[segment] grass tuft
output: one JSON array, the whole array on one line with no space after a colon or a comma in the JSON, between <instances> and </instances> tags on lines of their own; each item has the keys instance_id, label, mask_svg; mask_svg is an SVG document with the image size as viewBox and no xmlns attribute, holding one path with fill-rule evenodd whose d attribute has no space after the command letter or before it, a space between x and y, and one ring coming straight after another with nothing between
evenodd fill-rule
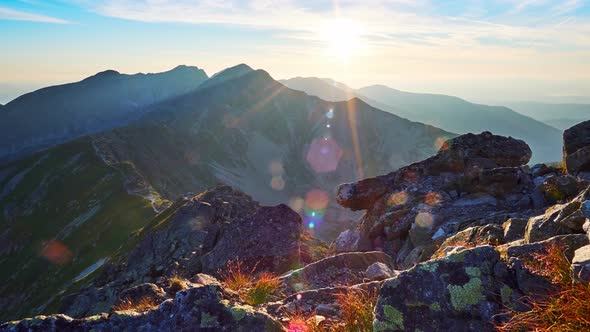
<instances>
[{"instance_id":1,"label":"grass tuft","mask_svg":"<svg viewBox=\"0 0 590 332\"><path fill-rule=\"evenodd\" d=\"M507 309L505 313L509 318L507 322L497 325L497 330L502 332L515 331L590 331L590 285L577 279L573 275L570 263L565 254L565 246L558 244L550 244L546 248L544 253L533 255L533 259L529 260L525 265L531 272L544 276L550 280L554 288L548 297L538 298L528 297L524 299L529 303L530 311L520 312L513 309Z\"/></svg>"},{"instance_id":2,"label":"grass tuft","mask_svg":"<svg viewBox=\"0 0 590 332\"><path fill-rule=\"evenodd\" d=\"M266 303L277 296L280 292L281 283L273 273L264 272L258 276L256 281L249 287L244 290L241 295L242 299L247 303L254 306Z\"/></svg>"},{"instance_id":3,"label":"grass tuft","mask_svg":"<svg viewBox=\"0 0 590 332\"><path fill-rule=\"evenodd\" d=\"M134 301L129 298L125 298L116 305L112 307L112 311L122 311L129 310L142 311L151 309L157 306L158 304L154 298L148 296Z\"/></svg>"},{"instance_id":4,"label":"grass tuft","mask_svg":"<svg viewBox=\"0 0 590 332\"><path fill-rule=\"evenodd\" d=\"M252 268L248 268L240 261L236 259L228 262L225 269L218 271L223 285L227 288L237 292L241 300L250 305L256 306L267 302L281 295L280 290L282 285L277 276L269 272L263 272L259 274L255 274L256 265Z\"/></svg>"},{"instance_id":5,"label":"grass tuft","mask_svg":"<svg viewBox=\"0 0 590 332\"><path fill-rule=\"evenodd\" d=\"M341 310L342 320L344 324L342 331L351 332L369 332L373 330L374 311L378 295L376 291L367 291L360 289L354 289L350 288L347 292L343 292L337 295L337 302Z\"/></svg>"}]
</instances>

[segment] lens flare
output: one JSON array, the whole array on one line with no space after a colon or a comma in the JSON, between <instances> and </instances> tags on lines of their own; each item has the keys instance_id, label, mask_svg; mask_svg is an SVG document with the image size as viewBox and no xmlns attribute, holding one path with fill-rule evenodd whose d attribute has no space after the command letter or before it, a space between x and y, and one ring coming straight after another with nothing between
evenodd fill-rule
<instances>
[{"instance_id":1,"label":"lens flare","mask_svg":"<svg viewBox=\"0 0 590 332\"><path fill-rule=\"evenodd\" d=\"M440 193L436 192L430 192L426 194L424 198L424 203L431 206L438 205L442 200L442 196Z\"/></svg>"},{"instance_id":2,"label":"lens flare","mask_svg":"<svg viewBox=\"0 0 590 332\"><path fill-rule=\"evenodd\" d=\"M331 109L326 113L326 117L330 119L332 119L334 116L334 111L335 110Z\"/></svg>"},{"instance_id":3,"label":"lens flare","mask_svg":"<svg viewBox=\"0 0 590 332\"><path fill-rule=\"evenodd\" d=\"M406 192L400 191L402 192L397 192L390 195L387 201L388 206L398 206L403 205L407 202L408 198L408 194Z\"/></svg>"},{"instance_id":4,"label":"lens flare","mask_svg":"<svg viewBox=\"0 0 590 332\"><path fill-rule=\"evenodd\" d=\"M332 172L336 170L343 155L343 151L334 139L330 137L326 138L325 136L322 138L317 138L313 140L307 152L306 159L315 172L320 173Z\"/></svg>"},{"instance_id":5,"label":"lens flare","mask_svg":"<svg viewBox=\"0 0 590 332\"><path fill-rule=\"evenodd\" d=\"M305 201L305 205L312 210L316 211L322 210L326 208L329 202L329 196L323 191L318 189L314 189L306 193Z\"/></svg>"},{"instance_id":6,"label":"lens flare","mask_svg":"<svg viewBox=\"0 0 590 332\"><path fill-rule=\"evenodd\" d=\"M415 222L419 227L426 228L432 228L433 224L433 217L430 213L426 212L419 212L415 218Z\"/></svg>"},{"instance_id":7,"label":"lens flare","mask_svg":"<svg viewBox=\"0 0 590 332\"><path fill-rule=\"evenodd\" d=\"M276 191L281 191L283 190L285 186L285 182L281 175L277 176L275 176L271 179L271 183L270 184L272 189Z\"/></svg>"},{"instance_id":8,"label":"lens flare","mask_svg":"<svg viewBox=\"0 0 590 332\"><path fill-rule=\"evenodd\" d=\"M66 245L58 241L53 240L43 243L43 246L41 250L41 255L49 261L54 264L60 265L64 265L70 262L72 258L72 253Z\"/></svg>"}]
</instances>

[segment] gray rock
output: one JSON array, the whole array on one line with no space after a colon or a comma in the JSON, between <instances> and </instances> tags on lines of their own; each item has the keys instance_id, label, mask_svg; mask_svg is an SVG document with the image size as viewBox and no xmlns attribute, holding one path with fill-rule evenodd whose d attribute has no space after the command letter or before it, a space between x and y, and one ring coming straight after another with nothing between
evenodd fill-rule
<instances>
[{"instance_id":1,"label":"gray rock","mask_svg":"<svg viewBox=\"0 0 590 332\"><path fill-rule=\"evenodd\" d=\"M154 309L136 312L131 310L114 313L110 315L103 314L82 319L74 319L64 315L43 316L6 323L0 325L0 331L4 332L29 331L81 331L85 332L96 331L187 331L191 330L202 331L285 331L281 324L270 316L249 306L233 304L224 299L224 290L218 286L211 285L191 288L177 293L174 299L167 300Z\"/></svg>"},{"instance_id":2,"label":"gray rock","mask_svg":"<svg viewBox=\"0 0 590 332\"><path fill-rule=\"evenodd\" d=\"M377 262L370 265L365 272L366 277L371 280L373 281L378 280L382 280L390 278L394 276L394 272L385 264L380 262Z\"/></svg>"},{"instance_id":3,"label":"gray rock","mask_svg":"<svg viewBox=\"0 0 590 332\"><path fill-rule=\"evenodd\" d=\"M587 245L576 249L572 262L572 266L575 277L576 275L582 282L590 282L590 245Z\"/></svg>"},{"instance_id":4,"label":"gray rock","mask_svg":"<svg viewBox=\"0 0 590 332\"><path fill-rule=\"evenodd\" d=\"M511 304L520 296L512 279L499 277L494 274L497 264L504 264L499 260L499 255L491 246L484 246L461 251L445 258L429 261L402 272L397 276L384 282L380 292L375 311L374 331L474 331L494 331L493 323L501 309L501 304Z\"/></svg>"},{"instance_id":5,"label":"gray rock","mask_svg":"<svg viewBox=\"0 0 590 332\"><path fill-rule=\"evenodd\" d=\"M520 239L524 238L524 233L529 219L519 218L510 218L503 224L504 238L505 242L511 242Z\"/></svg>"},{"instance_id":6,"label":"gray rock","mask_svg":"<svg viewBox=\"0 0 590 332\"><path fill-rule=\"evenodd\" d=\"M358 231L350 230L346 230L341 233L334 242L334 248L337 253L350 252L354 252L359 250L360 233Z\"/></svg>"}]
</instances>

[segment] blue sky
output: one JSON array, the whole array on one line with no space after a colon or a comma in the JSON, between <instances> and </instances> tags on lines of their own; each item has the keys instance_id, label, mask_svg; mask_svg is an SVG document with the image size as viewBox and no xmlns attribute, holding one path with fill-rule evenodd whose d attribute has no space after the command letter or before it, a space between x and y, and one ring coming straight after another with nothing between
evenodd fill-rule
<instances>
[{"instance_id":1,"label":"blue sky","mask_svg":"<svg viewBox=\"0 0 590 332\"><path fill-rule=\"evenodd\" d=\"M1 0L0 9L0 103L4 103L24 92L47 85L79 80L102 70L113 69L127 73L164 71L181 64L195 65L212 74L226 67L245 62L254 67L267 70L277 79L298 76L330 77L356 87L379 83L406 90L454 94L471 100L490 102L505 100L546 100L566 96L590 96L590 5L584 0L554 1L550 0L434 1L427 0L303 1L278 0L225 1L111 0Z\"/></svg>"}]
</instances>

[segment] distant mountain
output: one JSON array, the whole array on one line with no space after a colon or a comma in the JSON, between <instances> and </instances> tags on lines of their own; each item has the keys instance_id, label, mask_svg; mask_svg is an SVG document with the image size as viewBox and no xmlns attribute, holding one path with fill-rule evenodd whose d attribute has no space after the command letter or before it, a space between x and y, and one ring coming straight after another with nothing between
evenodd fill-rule
<instances>
[{"instance_id":1,"label":"distant mountain","mask_svg":"<svg viewBox=\"0 0 590 332\"><path fill-rule=\"evenodd\" d=\"M548 124L560 129L566 129L576 124L584 121L590 119L590 104L558 103L523 102L513 102L506 105L520 113Z\"/></svg>"},{"instance_id":2,"label":"distant mountain","mask_svg":"<svg viewBox=\"0 0 590 332\"><path fill-rule=\"evenodd\" d=\"M452 132L461 133L471 132L476 133L489 130L496 134L512 136L523 139L530 145L533 151L532 163L539 162L556 161L561 159L561 131L555 128L504 107L490 106L471 103L457 97L442 95L404 92L381 85L370 86L357 90L339 88L343 84L336 84L324 79L312 78L296 78L283 81L289 87L314 95L325 97L333 97L333 100L346 100L351 96L360 98L374 107L390 112L407 119L432 125Z\"/></svg>"},{"instance_id":3,"label":"distant mountain","mask_svg":"<svg viewBox=\"0 0 590 332\"><path fill-rule=\"evenodd\" d=\"M5 105L0 117L0 130L3 134L0 144L0 159L11 156L28 154L81 136L124 125L144 114L145 106L192 91L208 78L204 71L195 67L180 66L164 73L127 75L111 70L102 72L78 82L45 88L21 96Z\"/></svg>"},{"instance_id":4,"label":"distant mountain","mask_svg":"<svg viewBox=\"0 0 590 332\"><path fill-rule=\"evenodd\" d=\"M222 83L229 80L237 78L248 73L252 72L254 70L246 64L240 64L235 66L225 69L215 74L210 78L203 83L200 87L203 88L214 86Z\"/></svg>"},{"instance_id":5,"label":"distant mountain","mask_svg":"<svg viewBox=\"0 0 590 332\"><path fill-rule=\"evenodd\" d=\"M56 294L65 289L75 289L83 278L105 263L132 234L148 224L155 213L185 192L199 192L218 183L229 184L251 195L264 204L288 203L302 215L306 226L319 236L331 240L357 217L337 206L334 191L338 184L381 174L427 157L434 154L442 140L456 135L434 127L409 121L372 107L358 99L341 102L328 102L288 88L274 80L265 71L257 70L157 103L141 110L143 116L128 125L78 139L12 162L0 164L0 269L0 321L57 310L62 299Z\"/></svg>"}]
</instances>

